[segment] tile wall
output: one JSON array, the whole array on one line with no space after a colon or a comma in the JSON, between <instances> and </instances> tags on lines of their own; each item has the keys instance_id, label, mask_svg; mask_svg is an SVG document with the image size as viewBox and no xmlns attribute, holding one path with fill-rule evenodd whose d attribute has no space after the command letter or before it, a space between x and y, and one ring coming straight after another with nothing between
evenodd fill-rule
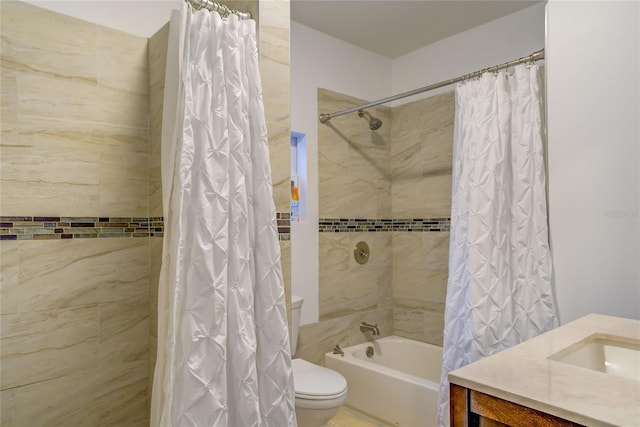
<instances>
[{"instance_id":1,"label":"tile wall","mask_svg":"<svg viewBox=\"0 0 640 427\"><path fill-rule=\"evenodd\" d=\"M290 313L291 291L291 246L289 238L290 186L290 0L270 0L257 2L257 13L253 15L259 17L258 39L260 52L260 66L266 122L267 125L274 199L276 210L280 214L279 227L282 234L280 240L281 260L285 289L285 298L287 305L287 312ZM244 10L252 10L250 6Z\"/></svg>"},{"instance_id":2,"label":"tile wall","mask_svg":"<svg viewBox=\"0 0 640 427\"><path fill-rule=\"evenodd\" d=\"M391 150L392 180L392 218L447 218L447 225L438 232L411 232L404 230L393 233L393 266L392 270L394 321L394 334L442 346L442 333L444 326L444 307L448 274L449 230L448 224L451 208L451 192L453 129L455 108L454 93L450 92L392 108L391 121L392 144Z\"/></svg>"},{"instance_id":3,"label":"tile wall","mask_svg":"<svg viewBox=\"0 0 640 427\"><path fill-rule=\"evenodd\" d=\"M319 269L320 273L319 322L301 327L299 331L297 356L316 363L324 364L324 354L338 344L344 347L366 341L371 336L360 333L359 324L363 321L377 323L382 336L393 334L392 288L391 284L392 236L390 231L370 232L355 229L351 232L334 233L322 232L319 237ZM377 132L370 131L366 121L354 114L333 118L328 126L320 125L318 138L319 174L319 210L320 222L334 223L324 219L389 218L391 213L390 155L391 128L389 124L391 110L385 106L368 110L385 123ZM336 111L362 104L361 100L323 89L318 89L318 111ZM371 252L370 261L363 265L357 264L353 257L353 247L361 239L369 244Z\"/></svg>"},{"instance_id":4,"label":"tile wall","mask_svg":"<svg viewBox=\"0 0 640 427\"><path fill-rule=\"evenodd\" d=\"M149 96L149 210L154 215L163 216L161 170L161 146L162 122L166 64L169 33L169 23L149 38L148 50L149 58L149 74L148 78ZM149 348L148 357L149 363L147 380L150 406L153 377L157 355L158 331L158 286L162 261L162 255L163 243L162 239L150 239L149 244L149 320Z\"/></svg>"},{"instance_id":5,"label":"tile wall","mask_svg":"<svg viewBox=\"0 0 640 427\"><path fill-rule=\"evenodd\" d=\"M50 425L147 425L149 314L149 231L135 230L145 218L149 220L148 73L147 40L31 6L23 2L3 1L1 7L2 140L0 145L1 169L0 175L1 255L0 422L3 426ZM138 232L143 237L91 238L130 233ZM45 216L45 218L15 219L24 216Z\"/></svg>"},{"instance_id":6,"label":"tile wall","mask_svg":"<svg viewBox=\"0 0 640 427\"><path fill-rule=\"evenodd\" d=\"M383 121L383 126L375 132L369 130L367 122L355 113L334 118L326 125L319 126L318 145L319 156L320 264L319 323L303 326L300 331L297 356L323 364L323 354L331 350L336 343L345 346L357 344L371 338L359 331L359 323L364 319L377 322L382 336L394 334L442 346L443 315L448 271L448 255L454 103L452 92L392 108L377 107L367 111ZM368 102L324 89L318 89L318 112L338 111ZM353 260L353 247L360 240L367 241L371 250L370 261L362 267Z\"/></svg>"}]
</instances>

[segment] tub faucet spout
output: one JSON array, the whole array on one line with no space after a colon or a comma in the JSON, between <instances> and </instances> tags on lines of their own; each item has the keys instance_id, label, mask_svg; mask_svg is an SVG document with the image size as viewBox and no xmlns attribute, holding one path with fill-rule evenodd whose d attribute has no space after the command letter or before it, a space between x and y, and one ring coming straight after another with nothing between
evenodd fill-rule
<instances>
[{"instance_id":1,"label":"tub faucet spout","mask_svg":"<svg viewBox=\"0 0 640 427\"><path fill-rule=\"evenodd\" d=\"M366 332L371 332L373 336L380 335L380 333L377 324L369 324L365 322L360 323L360 328L361 332L365 333Z\"/></svg>"}]
</instances>

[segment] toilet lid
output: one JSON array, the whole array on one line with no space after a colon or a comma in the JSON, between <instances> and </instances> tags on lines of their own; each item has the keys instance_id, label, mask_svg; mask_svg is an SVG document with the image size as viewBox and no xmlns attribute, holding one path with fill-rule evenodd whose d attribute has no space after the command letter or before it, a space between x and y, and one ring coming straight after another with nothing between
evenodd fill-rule
<instances>
[{"instance_id":1,"label":"toilet lid","mask_svg":"<svg viewBox=\"0 0 640 427\"><path fill-rule=\"evenodd\" d=\"M328 398L333 398L338 397L346 392L347 387L347 383L344 377L337 372L330 369L313 364L302 359L293 359L292 364L295 392L296 396L309 399Z\"/></svg>"}]
</instances>

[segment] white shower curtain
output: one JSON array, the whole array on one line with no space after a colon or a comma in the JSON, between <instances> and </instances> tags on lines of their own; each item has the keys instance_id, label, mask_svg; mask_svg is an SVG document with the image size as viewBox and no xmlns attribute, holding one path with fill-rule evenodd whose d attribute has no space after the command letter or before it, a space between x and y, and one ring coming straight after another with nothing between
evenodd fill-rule
<instances>
[{"instance_id":1,"label":"white shower curtain","mask_svg":"<svg viewBox=\"0 0 640 427\"><path fill-rule=\"evenodd\" d=\"M459 85L456 89L456 112L455 123L449 273L445 311L442 376L439 400L439 426L449 426L449 393L448 372L529 339L556 326L556 319L552 291L552 267L548 239L542 112L539 66L516 66L513 75L486 73L480 78Z\"/></svg>"},{"instance_id":2,"label":"white shower curtain","mask_svg":"<svg viewBox=\"0 0 640 427\"><path fill-rule=\"evenodd\" d=\"M171 125L163 127L162 165L165 232L158 304L158 354L153 385L151 426L295 426L295 399L278 237L257 53L255 20L240 21L234 14L223 20L218 13L202 10L195 12L186 4L180 14L172 17L172 33L176 23L180 33L170 40L170 51L178 51L174 58L169 53L166 90L171 91L171 78L175 77L177 103L166 102L172 97L166 95L164 120Z\"/></svg>"}]
</instances>

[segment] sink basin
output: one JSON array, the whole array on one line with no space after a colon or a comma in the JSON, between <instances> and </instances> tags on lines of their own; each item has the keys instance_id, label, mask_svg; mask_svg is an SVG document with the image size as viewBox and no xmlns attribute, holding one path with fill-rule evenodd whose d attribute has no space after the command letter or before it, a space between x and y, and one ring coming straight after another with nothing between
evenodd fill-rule
<instances>
[{"instance_id":1,"label":"sink basin","mask_svg":"<svg viewBox=\"0 0 640 427\"><path fill-rule=\"evenodd\" d=\"M626 338L600 334L595 334L550 356L549 359L609 374L640 381L640 341L634 341Z\"/></svg>"}]
</instances>

